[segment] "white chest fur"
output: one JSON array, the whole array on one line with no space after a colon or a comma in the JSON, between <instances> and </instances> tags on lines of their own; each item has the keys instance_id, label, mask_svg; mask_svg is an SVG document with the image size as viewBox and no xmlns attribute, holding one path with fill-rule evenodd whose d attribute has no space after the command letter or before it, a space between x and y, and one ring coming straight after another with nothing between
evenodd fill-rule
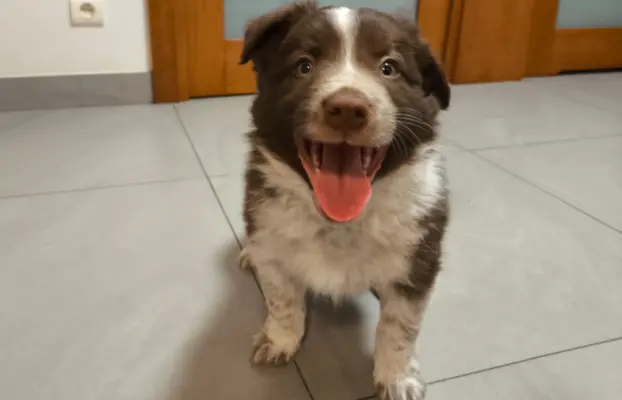
<instances>
[{"instance_id":1,"label":"white chest fur","mask_svg":"<svg viewBox=\"0 0 622 400\"><path fill-rule=\"evenodd\" d=\"M268 263L276 264L313 291L336 298L348 295L355 295L374 287L379 287L407 277L410 267L408 258L423 234L417 222L433 208L444 194L442 170L442 157L432 145L419 150L415 164L405 165L388 177L376 183L373 188L373 195L363 215L355 221L343 224L329 222L319 214L315 207L311 192L305 182L287 166L274 158L267 151L262 151L269 162L261 167L269 183L279 188L279 196L265 199L252 210L257 229L245 246L257 268Z\"/></svg>"}]
</instances>

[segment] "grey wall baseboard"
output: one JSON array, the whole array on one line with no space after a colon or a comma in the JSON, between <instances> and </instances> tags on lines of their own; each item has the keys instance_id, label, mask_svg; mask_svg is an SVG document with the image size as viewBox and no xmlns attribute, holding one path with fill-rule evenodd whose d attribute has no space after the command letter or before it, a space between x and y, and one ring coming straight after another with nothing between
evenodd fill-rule
<instances>
[{"instance_id":1,"label":"grey wall baseboard","mask_svg":"<svg viewBox=\"0 0 622 400\"><path fill-rule=\"evenodd\" d=\"M0 78L0 111L61 108L89 106L144 104L153 102L152 85L152 77L150 72L142 73L112 74L77 75L38 77Z\"/></svg>"}]
</instances>

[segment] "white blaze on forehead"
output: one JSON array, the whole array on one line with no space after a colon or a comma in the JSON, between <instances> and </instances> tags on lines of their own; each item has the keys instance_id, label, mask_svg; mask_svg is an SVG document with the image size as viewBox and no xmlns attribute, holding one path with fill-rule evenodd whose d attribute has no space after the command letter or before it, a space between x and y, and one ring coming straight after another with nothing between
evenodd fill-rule
<instances>
[{"instance_id":1,"label":"white blaze on forehead","mask_svg":"<svg viewBox=\"0 0 622 400\"><path fill-rule=\"evenodd\" d=\"M341 53L318 83L315 105L319 105L326 97L344 88L353 88L358 90L366 96L374 106L377 123L376 139L380 142L387 142L390 138L395 127L395 107L385 87L380 81L384 78L372 68L362 66L357 61L356 49L359 26L359 14L358 10L345 7L338 7L325 10L329 19L340 37L340 47Z\"/></svg>"},{"instance_id":2,"label":"white blaze on forehead","mask_svg":"<svg viewBox=\"0 0 622 400\"><path fill-rule=\"evenodd\" d=\"M341 56L338 62L339 66L338 75L342 81L344 86L354 84L354 79L356 75L354 47L355 47L357 26L357 11L346 7L333 8L328 10L328 14L331 21L339 33L342 41Z\"/></svg>"}]
</instances>

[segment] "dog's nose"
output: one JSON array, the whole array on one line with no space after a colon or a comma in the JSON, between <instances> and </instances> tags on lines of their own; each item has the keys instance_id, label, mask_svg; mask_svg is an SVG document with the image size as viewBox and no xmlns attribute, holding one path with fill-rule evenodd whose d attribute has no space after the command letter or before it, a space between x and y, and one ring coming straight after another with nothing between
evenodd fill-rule
<instances>
[{"instance_id":1,"label":"dog's nose","mask_svg":"<svg viewBox=\"0 0 622 400\"><path fill-rule=\"evenodd\" d=\"M354 89L344 88L332 94L324 100L322 104L325 123L332 128L341 131L345 131L360 130L368 124L371 111L371 105L364 94Z\"/></svg>"}]
</instances>

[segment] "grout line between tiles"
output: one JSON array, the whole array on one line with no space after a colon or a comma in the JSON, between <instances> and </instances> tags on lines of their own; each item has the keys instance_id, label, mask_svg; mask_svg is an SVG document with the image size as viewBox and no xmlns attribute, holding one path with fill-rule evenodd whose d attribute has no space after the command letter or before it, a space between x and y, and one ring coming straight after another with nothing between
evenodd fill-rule
<instances>
[{"instance_id":1,"label":"grout line between tiles","mask_svg":"<svg viewBox=\"0 0 622 400\"><path fill-rule=\"evenodd\" d=\"M173 108L177 119L184 133L184 134L190 145L194 155L200 167L204 177L212 191L224 217L237 243L241 248L241 243L237 236L233 225L227 215L221 200L217 193L215 188L207 172L196 147L190 136L190 135L179 113L179 111L175 104Z\"/></svg>"},{"instance_id":2,"label":"grout line between tiles","mask_svg":"<svg viewBox=\"0 0 622 400\"><path fill-rule=\"evenodd\" d=\"M311 400L315 400L315 399L305 378L299 365L295 360L293 364L297 372L310 399Z\"/></svg>"},{"instance_id":3,"label":"grout line between tiles","mask_svg":"<svg viewBox=\"0 0 622 400\"><path fill-rule=\"evenodd\" d=\"M492 150L497 150L518 148L525 147L536 147L542 145L547 145L561 143L576 142L590 140L595 140L615 138L622 136L622 132L618 133L589 137L582 137L566 138L554 140L548 140L544 141L513 144L504 145L492 146L477 148L468 148L462 147L465 151L476 152Z\"/></svg>"},{"instance_id":4,"label":"grout line between tiles","mask_svg":"<svg viewBox=\"0 0 622 400\"><path fill-rule=\"evenodd\" d=\"M622 235L622 231L606 222L598 218L550 191L543 188L537 184L523 177L512 171L503 167L484 157L476 151L467 150L469 153L490 165L506 173L555 199L593 220L605 226L615 232Z\"/></svg>"},{"instance_id":5,"label":"grout line between tiles","mask_svg":"<svg viewBox=\"0 0 622 400\"><path fill-rule=\"evenodd\" d=\"M439 130L439 136L443 136L443 141L444 139L445 143L440 143L440 145L444 148L449 148L450 146L454 147L456 151L467 151L467 149L458 143L451 139L444 136L442 132L442 131Z\"/></svg>"},{"instance_id":6,"label":"grout line between tiles","mask_svg":"<svg viewBox=\"0 0 622 400\"><path fill-rule=\"evenodd\" d=\"M212 174L208 174L208 178L212 179L213 178L225 178L230 177L230 176L235 174L236 173L241 173L241 171L233 171L229 172Z\"/></svg>"},{"instance_id":7,"label":"grout line between tiles","mask_svg":"<svg viewBox=\"0 0 622 400\"><path fill-rule=\"evenodd\" d=\"M494 366L473 371L429 382L428 385L430 386L454 380L484 373L517 365L526 363L537 360L585 349L618 342L622 341L622 337L613 338L588 344L574 347L553 352L527 358ZM379 399L374 395L369 396L357 399L358 400L374 400Z\"/></svg>"},{"instance_id":8,"label":"grout line between tiles","mask_svg":"<svg viewBox=\"0 0 622 400\"><path fill-rule=\"evenodd\" d=\"M548 91L549 94L559 99L561 99L589 108L602 112L607 114L616 115L613 111L607 108L589 101L585 101L581 99L577 99L576 97L565 96L557 91ZM534 83L525 82L529 85L533 85ZM586 90L580 89L581 92L585 92ZM540 90L537 87L536 90ZM544 78L543 76L539 78Z\"/></svg>"},{"instance_id":9,"label":"grout line between tiles","mask_svg":"<svg viewBox=\"0 0 622 400\"><path fill-rule=\"evenodd\" d=\"M622 337L618 337L610 339L574 347L553 352L527 358L503 364L466 373L440 379L430 382L431 385L437 384L461 378L483 373L533 361L576 351L622 341Z\"/></svg>"},{"instance_id":10,"label":"grout line between tiles","mask_svg":"<svg viewBox=\"0 0 622 400\"><path fill-rule=\"evenodd\" d=\"M71 189L56 190L8 195L0 195L0 200L15 199L52 195L74 193L78 193L111 189L118 188L131 187L144 186L152 184L160 184L178 182L186 182L198 179L196 178L173 178L169 179L136 182L95 186Z\"/></svg>"},{"instance_id":11,"label":"grout line between tiles","mask_svg":"<svg viewBox=\"0 0 622 400\"><path fill-rule=\"evenodd\" d=\"M234 227L226 212L223 204L206 170L194 143L191 138L189 133L179 113L179 111L176 105L174 105L175 114L191 146L196 158L200 165L206 180L212 191L230 229L234 237L240 248L242 248L242 243L236 232ZM303 375L301 370L297 362L294 362L293 364L310 399L311 400L315 400L307 382ZM263 292L260 284L255 274L253 273L253 278L263 298Z\"/></svg>"}]
</instances>

